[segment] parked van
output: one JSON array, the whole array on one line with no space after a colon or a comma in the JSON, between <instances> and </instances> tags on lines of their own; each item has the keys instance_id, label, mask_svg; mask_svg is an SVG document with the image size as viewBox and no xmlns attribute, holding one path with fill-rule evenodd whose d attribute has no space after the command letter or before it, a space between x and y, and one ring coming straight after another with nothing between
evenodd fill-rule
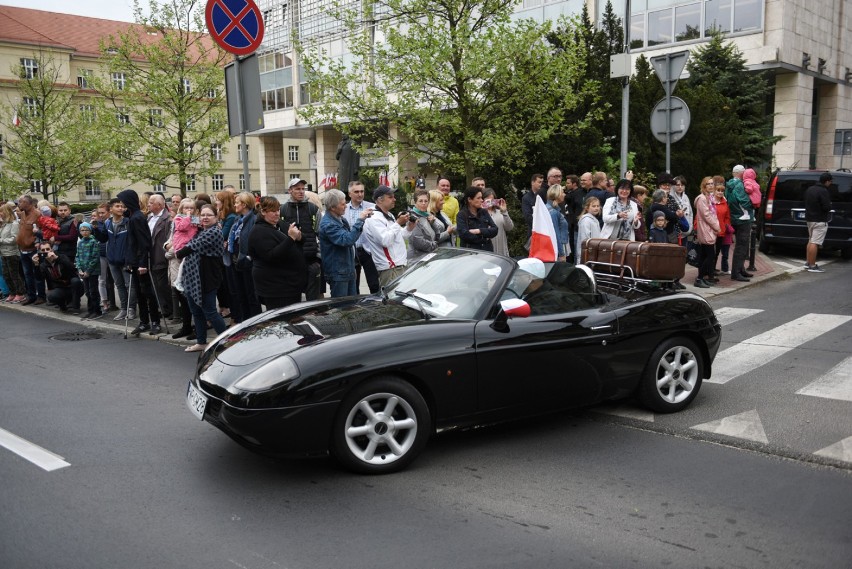
<instances>
[{"instance_id":1,"label":"parked van","mask_svg":"<svg viewBox=\"0 0 852 569\"><path fill-rule=\"evenodd\" d=\"M764 196L758 219L759 250L764 253L768 253L773 245L785 245L800 246L804 252L808 240L808 233L805 217L804 195L808 187L819 183L819 177L825 171L811 170L790 170L788 171L776 171L771 178ZM833 180L829 190L832 203L832 211L829 219L827 235L823 245L824 249L840 250L844 259L852 259L852 173L837 171L831 172Z\"/></svg>"}]
</instances>

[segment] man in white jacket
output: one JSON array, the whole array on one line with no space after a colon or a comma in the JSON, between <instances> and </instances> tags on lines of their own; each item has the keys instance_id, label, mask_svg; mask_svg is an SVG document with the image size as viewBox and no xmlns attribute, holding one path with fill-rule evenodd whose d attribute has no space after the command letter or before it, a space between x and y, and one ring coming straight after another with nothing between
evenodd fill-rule
<instances>
[{"instance_id":1,"label":"man in white jacket","mask_svg":"<svg viewBox=\"0 0 852 569\"><path fill-rule=\"evenodd\" d=\"M394 194L395 190L387 186L380 186L372 193L376 211L366 219L363 230L364 246L370 253L378 271L380 285L384 286L395 279L405 271L407 259L407 249L405 240L411 233L416 223L416 219L411 219L408 212L402 212L395 218L390 211L394 207L396 198Z\"/></svg>"}]
</instances>

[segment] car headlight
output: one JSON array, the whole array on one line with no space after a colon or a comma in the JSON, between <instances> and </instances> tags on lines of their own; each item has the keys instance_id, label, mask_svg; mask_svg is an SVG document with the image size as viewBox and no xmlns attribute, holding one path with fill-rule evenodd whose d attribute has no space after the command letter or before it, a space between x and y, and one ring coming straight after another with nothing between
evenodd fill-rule
<instances>
[{"instance_id":1,"label":"car headlight","mask_svg":"<svg viewBox=\"0 0 852 569\"><path fill-rule=\"evenodd\" d=\"M248 391L263 391L295 379L299 377L299 370L294 360L289 356L282 356L271 361L259 367L242 378L235 383L233 387Z\"/></svg>"}]
</instances>

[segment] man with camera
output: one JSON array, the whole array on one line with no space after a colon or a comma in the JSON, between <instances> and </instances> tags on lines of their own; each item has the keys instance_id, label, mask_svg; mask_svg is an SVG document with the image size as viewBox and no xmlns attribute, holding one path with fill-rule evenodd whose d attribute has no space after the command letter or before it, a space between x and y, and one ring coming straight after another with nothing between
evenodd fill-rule
<instances>
[{"instance_id":1,"label":"man with camera","mask_svg":"<svg viewBox=\"0 0 852 569\"><path fill-rule=\"evenodd\" d=\"M71 314L80 315L80 301L82 293L82 282L78 276L73 262L65 255L54 252L50 243L44 242L39 244L37 253L33 258L33 264L45 279L47 286L47 297L49 301L57 305L62 313L69 312L69 300L71 305Z\"/></svg>"},{"instance_id":2,"label":"man with camera","mask_svg":"<svg viewBox=\"0 0 852 569\"><path fill-rule=\"evenodd\" d=\"M307 284L304 292L307 301L320 299L321 287L320 277L321 273L320 253L318 237L319 227L322 214L317 206L306 198L306 180L295 178L290 181L289 188L290 199L280 207L280 223L284 229L295 223L297 228L301 231L302 239L296 243L302 251L307 269Z\"/></svg>"}]
</instances>

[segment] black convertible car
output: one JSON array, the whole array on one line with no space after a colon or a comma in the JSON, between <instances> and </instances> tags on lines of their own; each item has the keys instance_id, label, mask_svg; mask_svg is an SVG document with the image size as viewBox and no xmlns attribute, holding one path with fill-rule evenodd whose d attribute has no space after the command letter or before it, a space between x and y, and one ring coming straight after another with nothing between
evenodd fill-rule
<instances>
[{"instance_id":1,"label":"black convertible car","mask_svg":"<svg viewBox=\"0 0 852 569\"><path fill-rule=\"evenodd\" d=\"M346 467L363 473L388 473L405 467L420 453L431 434L449 429L496 422L635 395L645 405L656 412L676 412L691 403L709 373L720 343L721 328L709 304L699 296L653 285L618 286L584 266L556 263L530 273L512 259L485 252L463 249L443 249L423 259L379 295L309 302L267 312L223 332L200 356L195 377L189 382L186 400L195 416L216 426L242 445L264 453L292 456L330 453Z\"/></svg>"}]
</instances>

